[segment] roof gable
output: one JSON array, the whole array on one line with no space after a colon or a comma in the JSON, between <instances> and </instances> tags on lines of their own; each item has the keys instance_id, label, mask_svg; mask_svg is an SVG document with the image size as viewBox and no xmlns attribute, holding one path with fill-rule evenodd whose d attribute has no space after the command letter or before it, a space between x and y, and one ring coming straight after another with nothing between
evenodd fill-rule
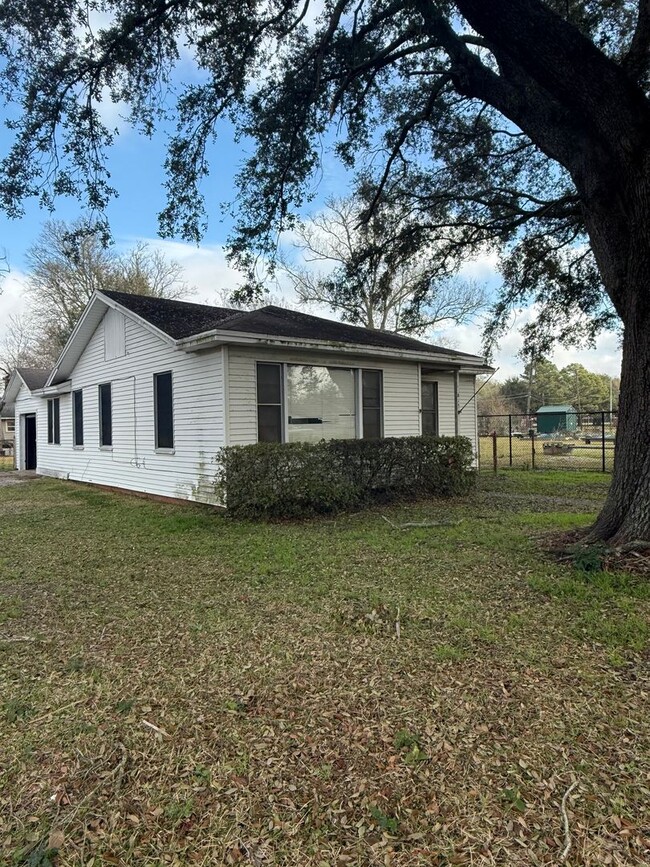
<instances>
[{"instance_id":1,"label":"roof gable","mask_svg":"<svg viewBox=\"0 0 650 867\"><path fill-rule=\"evenodd\" d=\"M42 388L45 384L50 373L50 369L19 367L16 369L25 384L30 391L35 389Z\"/></svg>"},{"instance_id":2,"label":"roof gable","mask_svg":"<svg viewBox=\"0 0 650 867\"><path fill-rule=\"evenodd\" d=\"M25 386L30 392L43 387L47 381L51 371L49 369L17 367L12 373L7 384L3 398L3 403L8 404L14 401L18 395L22 386Z\"/></svg>"}]
</instances>

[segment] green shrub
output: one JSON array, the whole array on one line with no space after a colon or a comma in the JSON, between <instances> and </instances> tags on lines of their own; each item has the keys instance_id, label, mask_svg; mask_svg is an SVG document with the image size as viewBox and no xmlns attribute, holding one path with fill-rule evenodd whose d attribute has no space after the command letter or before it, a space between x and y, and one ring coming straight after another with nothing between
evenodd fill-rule
<instances>
[{"instance_id":1,"label":"green shrub","mask_svg":"<svg viewBox=\"0 0 650 867\"><path fill-rule=\"evenodd\" d=\"M466 493L473 481L471 443L465 438L432 437L426 436L369 440L333 440L314 443L267 443L223 448L217 457L218 469L216 482L218 494L233 516L241 518L287 518L353 509L372 502L432 495L448 496Z\"/></svg>"}]
</instances>

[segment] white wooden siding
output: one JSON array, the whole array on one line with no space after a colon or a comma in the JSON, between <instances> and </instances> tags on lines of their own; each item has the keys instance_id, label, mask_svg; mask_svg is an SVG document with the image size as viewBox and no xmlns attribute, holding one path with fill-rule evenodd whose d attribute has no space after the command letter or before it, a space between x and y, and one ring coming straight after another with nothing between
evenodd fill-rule
<instances>
[{"instance_id":1,"label":"white wooden siding","mask_svg":"<svg viewBox=\"0 0 650 867\"><path fill-rule=\"evenodd\" d=\"M17 469L24 469L23 434L21 423L21 416L25 414L36 414L37 446L38 450L38 440L42 428L44 438L47 439L47 402L35 397L23 384L18 393L15 403L15 430L14 459Z\"/></svg>"},{"instance_id":2,"label":"white wooden siding","mask_svg":"<svg viewBox=\"0 0 650 867\"><path fill-rule=\"evenodd\" d=\"M233 346L228 348L229 444L245 445L257 442L256 361L379 369L383 370L383 394L384 436L389 437L420 435L420 389L419 364L412 362L388 361L358 357L346 357L338 361L335 355L261 348L241 348Z\"/></svg>"},{"instance_id":3,"label":"white wooden siding","mask_svg":"<svg viewBox=\"0 0 650 867\"><path fill-rule=\"evenodd\" d=\"M38 471L45 474L161 495L208 502L215 502L211 484L215 471L214 456L224 443L223 380L222 352L218 349L199 353L186 353L176 349L127 316L125 320L125 355L106 361L103 322L97 328L72 372L72 390L83 389L84 446L72 448L72 401L70 393L60 397L61 445L47 445L46 400L31 398L38 403L37 436ZM170 454L155 451L153 373L173 371L174 451ZM99 405L98 384L112 382L112 450L99 447Z\"/></svg>"},{"instance_id":4,"label":"white wooden siding","mask_svg":"<svg viewBox=\"0 0 650 867\"><path fill-rule=\"evenodd\" d=\"M477 410L475 393L476 387L476 375L460 374L459 393L460 429L459 434L466 437L471 441L476 460L478 459L478 449L477 418L476 414Z\"/></svg>"}]
</instances>

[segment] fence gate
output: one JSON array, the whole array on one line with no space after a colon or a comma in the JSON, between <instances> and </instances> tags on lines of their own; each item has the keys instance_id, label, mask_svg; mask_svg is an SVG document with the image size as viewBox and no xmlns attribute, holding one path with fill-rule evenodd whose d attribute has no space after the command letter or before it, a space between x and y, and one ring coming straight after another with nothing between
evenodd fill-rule
<instances>
[{"instance_id":1,"label":"fence gate","mask_svg":"<svg viewBox=\"0 0 650 867\"><path fill-rule=\"evenodd\" d=\"M605 411L583 412L570 412L562 410L551 414L478 415L479 443L479 465L481 470L513 469L575 470L579 469L611 473L613 467L617 413Z\"/></svg>"}]
</instances>

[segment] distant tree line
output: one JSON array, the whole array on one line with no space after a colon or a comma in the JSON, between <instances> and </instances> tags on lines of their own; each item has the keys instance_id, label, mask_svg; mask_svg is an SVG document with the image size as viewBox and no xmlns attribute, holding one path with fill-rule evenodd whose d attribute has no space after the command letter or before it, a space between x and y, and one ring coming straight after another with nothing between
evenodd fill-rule
<instances>
[{"instance_id":1,"label":"distant tree line","mask_svg":"<svg viewBox=\"0 0 650 867\"><path fill-rule=\"evenodd\" d=\"M487 415L533 414L543 405L571 405L579 412L594 410L609 411L610 407L615 411L618 406L620 379L589 371L583 365L575 363L560 369L550 361L540 359L526 364L521 375L510 377L502 382L489 381L478 394L478 413Z\"/></svg>"}]
</instances>

